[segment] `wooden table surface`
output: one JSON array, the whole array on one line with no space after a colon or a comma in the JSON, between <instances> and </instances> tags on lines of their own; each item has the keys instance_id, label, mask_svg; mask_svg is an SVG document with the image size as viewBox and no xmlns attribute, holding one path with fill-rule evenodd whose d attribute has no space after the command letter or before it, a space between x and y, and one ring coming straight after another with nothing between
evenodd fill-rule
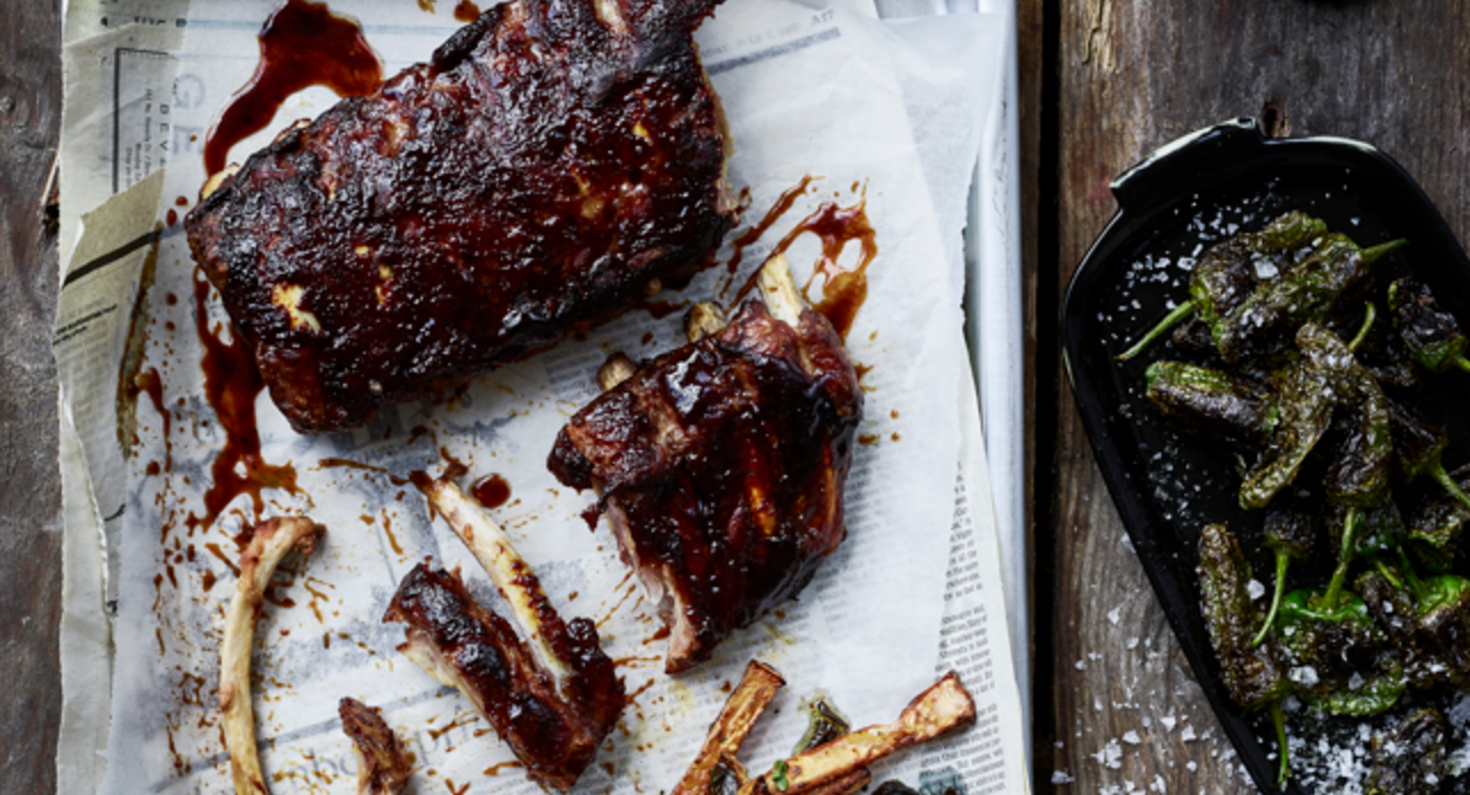
<instances>
[{"instance_id":1,"label":"wooden table surface","mask_svg":"<svg viewBox=\"0 0 1470 795\"><path fill-rule=\"evenodd\" d=\"M1027 317L1031 519L1033 533L1035 778L1036 792L1233 792L1251 789L1162 617L1099 475L1061 370L1057 318L1061 296L1075 265L1116 208L1108 186L1112 177L1157 147L1201 126L1240 116L1261 117L1277 135L1340 135L1373 142L1417 177L1462 241L1470 238L1466 153L1470 150L1470 4L1434 0L1019 0L1019 65ZM47 202L61 112L60 27L58 0L10 0L0 4L0 300L0 657L11 685L0 700L0 792L55 792L54 756L61 701L57 641L61 587L56 375L49 348L57 285L54 206Z\"/></svg>"}]
</instances>

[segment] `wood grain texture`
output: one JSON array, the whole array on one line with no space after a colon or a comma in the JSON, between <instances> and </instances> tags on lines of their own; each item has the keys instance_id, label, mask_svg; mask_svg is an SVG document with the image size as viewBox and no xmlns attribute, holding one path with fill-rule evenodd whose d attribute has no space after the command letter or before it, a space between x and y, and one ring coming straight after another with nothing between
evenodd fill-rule
<instances>
[{"instance_id":1,"label":"wood grain texture","mask_svg":"<svg viewBox=\"0 0 1470 795\"><path fill-rule=\"evenodd\" d=\"M1055 161L1058 172L1055 210L1058 245L1055 262L1038 265L1057 268L1056 293L1040 297L1054 312L1074 267L1116 208L1108 186L1112 177L1162 144L1200 127L1237 116L1261 116L1268 103L1278 108L1291 135L1340 135L1372 142L1391 155L1419 180L1463 242L1470 233L1467 102L1470 59L1470 7L1436 0L1363 1L1195 2L1060 0L1055 62L1058 84ZM1059 792L1248 792L1250 785L1195 683L1124 535L1084 435L1071 394L1057 368L1056 442L1050 454L1056 487L1045 532L1056 583L1049 629L1053 636L1052 735L1038 737L1038 746L1053 741ZM1038 791L1051 791L1051 770L1037 769Z\"/></svg>"},{"instance_id":2,"label":"wood grain texture","mask_svg":"<svg viewBox=\"0 0 1470 795\"><path fill-rule=\"evenodd\" d=\"M46 220L45 201L59 130L61 109L60 10L54 2L7 2L0 5L0 386L0 576L0 653L10 685L0 704L0 792L51 792L55 790L55 753L61 701L57 646L61 599L60 485L58 466L57 378L50 345L56 303L57 265L55 226Z\"/></svg>"}]
</instances>

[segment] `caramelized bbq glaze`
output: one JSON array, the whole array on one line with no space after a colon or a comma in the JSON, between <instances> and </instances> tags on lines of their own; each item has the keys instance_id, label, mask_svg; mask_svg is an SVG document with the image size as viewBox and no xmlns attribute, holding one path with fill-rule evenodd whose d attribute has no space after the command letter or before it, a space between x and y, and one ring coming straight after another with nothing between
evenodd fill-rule
<instances>
[{"instance_id":1,"label":"caramelized bbq glaze","mask_svg":"<svg viewBox=\"0 0 1470 795\"><path fill-rule=\"evenodd\" d=\"M613 727L626 700L623 682L617 677L612 661L602 652L594 625L582 617L563 623L548 604L540 611L542 626L559 660L571 670L558 682L552 673L541 669L507 620L475 603L456 572L433 570L421 562L402 580L383 621L408 623L407 641L398 649L429 669L435 677L458 688L497 731L536 782L565 792L593 759L599 743Z\"/></svg>"},{"instance_id":2,"label":"caramelized bbq glaze","mask_svg":"<svg viewBox=\"0 0 1470 795\"><path fill-rule=\"evenodd\" d=\"M804 309L797 329L771 317L760 301L750 300L723 331L647 362L631 377L578 412L561 431L547 465L566 486L598 489L625 561L635 570L672 629L666 668L674 673L707 658L720 640L802 590L819 562L844 539L843 492L862 408L861 389L839 338L824 317Z\"/></svg>"},{"instance_id":3,"label":"caramelized bbq glaze","mask_svg":"<svg viewBox=\"0 0 1470 795\"><path fill-rule=\"evenodd\" d=\"M430 62L407 69L369 96L343 100L313 122L289 130L206 196L186 219L192 253L219 290L236 328L251 347L273 399L298 432L332 431L361 425L384 404L440 394L480 372L529 355L624 310L654 278L670 284L706 266L737 211L722 177L728 142L720 108L692 45L692 31L718 1L601 3L588 0L517 0L491 8L440 46Z\"/></svg>"}]
</instances>

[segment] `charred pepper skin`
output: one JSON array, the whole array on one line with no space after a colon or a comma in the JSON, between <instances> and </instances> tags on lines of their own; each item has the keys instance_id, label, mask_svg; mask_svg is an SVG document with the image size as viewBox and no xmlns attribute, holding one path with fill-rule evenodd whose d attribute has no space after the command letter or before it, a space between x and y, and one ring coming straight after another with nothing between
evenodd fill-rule
<instances>
[{"instance_id":1,"label":"charred pepper skin","mask_svg":"<svg viewBox=\"0 0 1470 795\"><path fill-rule=\"evenodd\" d=\"M1315 673L1316 681L1296 683L1310 705L1333 714L1363 716L1381 713L1394 705L1407 687L1401 668L1391 657L1383 653L1385 637L1374 622L1363 601L1353 594L1345 593L1336 608L1325 606L1325 594L1312 591L1294 591L1283 600L1277 633L1293 665L1298 669L1309 669ZM1360 682L1353 686L1355 676Z\"/></svg>"},{"instance_id":2,"label":"charred pepper skin","mask_svg":"<svg viewBox=\"0 0 1470 795\"><path fill-rule=\"evenodd\" d=\"M1276 427L1262 456L1247 473L1239 493L1240 507L1250 510L1265 507L1277 493L1294 479L1299 468L1330 427L1336 402L1333 372L1320 366L1309 357L1303 357L1289 368L1284 378L1278 402L1280 413ZM1332 336L1330 332L1312 324L1297 334L1297 345L1304 349L1318 344L1322 336Z\"/></svg>"},{"instance_id":3,"label":"charred pepper skin","mask_svg":"<svg viewBox=\"0 0 1470 795\"><path fill-rule=\"evenodd\" d=\"M1213 328L1217 349L1228 362L1236 362L1269 354L1283 347L1290 330L1309 322L1320 323L1333 310L1339 297L1368 283L1371 278L1370 264L1384 254L1402 245L1404 241L1395 241L1364 250L1342 233L1330 233L1319 237L1311 254L1290 266L1279 278L1262 284L1248 298L1218 321Z\"/></svg>"},{"instance_id":4,"label":"charred pepper skin","mask_svg":"<svg viewBox=\"0 0 1470 795\"><path fill-rule=\"evenodd\" d=\"M1398 463L1399 472L1405 482L1410 482L1425 474L1440 484L1449 496L1470 510L1470 498L1456 481L1443 468L1441 457L1449 442L1448 435L1407 404L1390 400L1389 407L1395 457Z\"/></svg>"},{"instance_id":5,"label":"charred pepper skin","mask_svg":"<svg viewBox=\"0 0 1470 795\"><path fill-rule=\"evenodd\" d=\"M1420 579L1407 569L1402 572L1404 581L1403 588L1394 583L1382 571L1370 571L1359 578L1356 586L1375 621L1392 642L1409 683L1418 689L1427 689L1446 682L1462 685L1470 678L1470 580L1452 575L1441 575Z\"/></svg>"},{"instance_id":6,"label":"charred pepper skin","mask_svg":"<svg viewBox=\"0 0 1470 795\"><path fill-rule=\"evenodd\" d=\"M1327 231L1325 223L1297 210L1278 217L1258 232L1237 235L1212 247L1193 268L1189 286L1190 300L1177 307L1133 346L1116 358L1120 361L1130 360L1170 328L1192 315L1204 324L1213 324L1245 300L1260 284L1259 272L1278 273L1288 265L1302 247Z\"/></svg>"},{"instance_id":7,"label":"charred pepper skin","mask_svg":"<svg viewBox=\"0 0 1470 795\"><path fill-rule=\"evenodd\" d=\"M1410 713L1386 736L1376 737L1373 742L1373 766L1369 774L1366 790L1367 795L1432 795L1440 790L1440 784L1448 775L1446 751L1447 726L1443 717L1436 709L1425 707Z\"/></svg>"},{"instance_id":8,"label":"charred pepper skin","mask_svg":"<svg viewBox=\"0 0 1470 795\"><path fill-rule=\"evenodd\" d=\"M1290 684L1285 675L1287 669L1285 657L1277 644L1270 642L1260 646L1251 646L1251 639L1262 619L1249 594L1247 584L1251 578L1250 566L1244 559L1234 534L1224 525L1208 525L1201 531L1198 572L1202 593L1202 611L1209 636L1220 666L1222 682L1237 705L1249 712L1264 709L1289 695Z\"/></svg>"},{"instance_id":9,"label":"charred pepper skin","mask_svg":"<svg viewBox=\"0 0 1470 795\"><path fill-rule=\"evenodd\" d=\"M1356 359L1349 347L1327 329L1314 323L1306 323L1297 334L1297 346L1312 364L1329 374L1332 390L1339 405L1349 406L1350 420L1328 469L1326 481L1326 493L1329 502L1363 508L1379 504L1387 494L1392 481L1393 443L1387 398L1374 378Z\"/></svg>"},{"instance_id":10,"label":"charred pepper skin","mask_svg":"<svg viewBox=\"0 0 1470 795\"><path fill-rule=\"evenodd\" d=\"M1442 373L1454 367L1470 371L1470 361L1466 360L1467 339L1455 317L1439 307L1427 285L1407 276L1392 283L1388 291L1388 305L1398 332L1414 361L1431 372Z\"/></svg>"},{"instance_id":11,"label":"charred pepper skin","mask_svg":"<svg viewBox=\"0 0 1470 795\"><path fill-rule=\"evenodd\" d=\"M1449 570L1458 554L1461 537L1470 520L1470 509L1457 499L1447 494L1438 496L1421 505L1412 512L1408 521L1406 544L1419 562L1432 572L1441 573ZM1446 475L1462 489L1470 486L1470 467L1464 467Z\"/></svg>"},{"instance_id":12,"label":"charred pepper skin","mask_svg":"<svg viewBox=\"0 0 1470 795\"><path fill-rule=\"evenodd\" d=\"M1285 589L1287 569L1290 563L1304 561L1310 558L1318 533L1316 514L1310 511L1301 509L1296 498L1289 496L1273 501L1268 508L1263 530L1263 545L1274 553L1275 561L1275 577L1272 601L1262 627L1251 643L1257 646L1264 641L1274 624Z\"/></svg>"},{"instance_id":13,"label":"charred pepper skin","mask_svg":"<svg viewBox=\"0 0 1470 795\"><path fill-rule=\"evenodd\" d=\"M1208 442L1223 444L1240 453L1254 453L1265 446L1277 422L1279 414L1274 396L1227 372L1179 362L1161 361L1151 364L1146 372L1147 398L1159 413Z\"/></svg>"}]
</instances>

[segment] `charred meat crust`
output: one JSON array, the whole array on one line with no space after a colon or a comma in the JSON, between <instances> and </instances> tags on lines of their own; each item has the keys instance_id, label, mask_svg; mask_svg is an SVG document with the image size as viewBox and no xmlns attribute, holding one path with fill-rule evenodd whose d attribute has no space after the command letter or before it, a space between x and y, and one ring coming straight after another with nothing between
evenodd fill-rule
<instances>
[{"instance_id":1,"label":"charred meat crust","mask_svg":"<svg viewBox=\"0 0 1470 795\"><path fill-rule=\"evenodd\" d=\"M358 791L360 795L396 795L402 791L413 769L413 758L381 716L379 710L350 697L345 697L339 700L339 715L344 732L352 742L358 758Z\"/></svg>"},{"instance_id":2,"label":"charred meat crust","mask_svg":"<svg viewBox=\"0 0 1470 795\"><path fill-rule=\"evenodd\" d=\"M594 757L599 743L612 728L625 701L625 691L611 661L600 649L596 630L587 619L578 618L566 623L551 641L573 671L558 685L551 674L539 669L507 620L475 603L456 573L431 569L421 562L403 579L384 617L384 621L408 623L407 641L398 649L416 660L432 662L435 677L458 687L495 729L536 782L561 791L568 789Z\"/></svg>"},{"instance_id":3,"label":"charred meat crust","mask_svg":"<svg viewBox=\"0 0 1470 795\"><path fill-rule=\"evenodd\" d=\"M186 223L193 256L217 288L238 333L249 343L273 399L298 432L324 432L360 426L385 404L440 394L480 372L527 356L624 310L652 280L675 281L705 265L736 214L722 175L728 148L723 116L692 44L692 31L717 1L665 3L648 0L517 0L489 10L442 45L430 60L389 79L375 95L343 100L307 126L291 129L229 176L190 213Z\"/></svg>"},{"instance_id":4,"label":"charred meat crust","mask_svg":"<svg viewBox=\"0 0 1470 795\"><path fill-rule=\"evenodd\" d=\"M844 539L843 492L862 408L861 390L840 339L821 315L805 309L796 328L771 317L762 303L752 300L718 333L658 357L577 413L561 431L547 465L565 485L599 491L626 563L635 569L672 629L666 668L675 673L707 658L721 639L803 589L818 565Z\"/></svg>"}]
</instances>

